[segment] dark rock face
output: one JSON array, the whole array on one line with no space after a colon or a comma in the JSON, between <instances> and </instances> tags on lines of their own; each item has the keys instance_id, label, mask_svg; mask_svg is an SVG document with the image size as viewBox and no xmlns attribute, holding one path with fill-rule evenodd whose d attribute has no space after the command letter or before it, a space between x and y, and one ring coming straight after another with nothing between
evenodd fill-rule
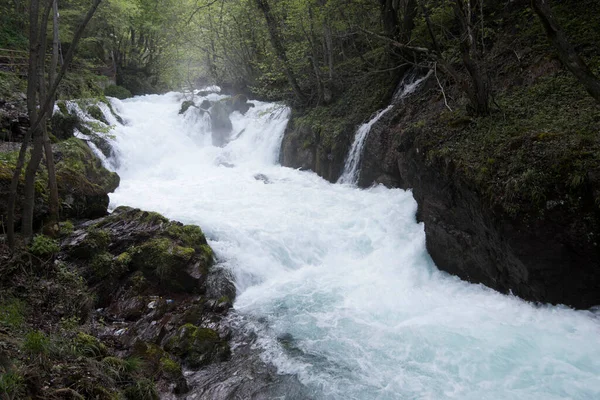
<instances>
[{"instance_id":1,"label":"dark rock face","mask_svg":"<svg viewBox=\"0 0 600 400\"><path fill-rule=\"evenodd\" d=\"M543 219L527 220L517 220L489 207L479 194L456 174L452 162L444 165L429 165L414 145L414 138L409 132L401 135L400 151L398 157L398 168L403 188L413 188L413 194L419 205L417 219L424 222L427 239L427 249L438 267L471 282L481 283L504 293L510 292L527 300L569 305L578 308L586 308L600 304L600 249L592 243L586 244L582 237L587 234L585 225L576 220L567 220L565 213L559 210L550 210Z\"/></svg>"},{"instance_id":2,"label":"dark rock face","mask_svg":"<svg viewBox=\"0 0 600 400\"><path fill-rule=\"evenodd\" d=\"M212 103L208 100L206 99L202 101L200 105L200 109L207 110L209 110L212 105Z\"/></svg>"},{"instance_id":3,"label":"dark rock face","mask_svg":"<svg viewBox=\"0 0 600 400\"><path fill-rule=\"evenodd\" d=\"M352 126L348 126L345 132L340 136L339 140L330 146L326 146L320 143L320 134L316 133L307 125L298 123L292 118L289 122L283 139L280 154L280 163L284 166L304 170L311 170L315 172L320 176L330 181L335 182L339 177L343 171L346 155L353 139L354 129Z\"/></svg>"},{"instance_id":4,"label":"dark rock face","mask_svg":"<svg viewBox=\"0 0 600 400\"><path fill-rule=\"evenodd\" d=\"M29 126L29 119L23 104L17 103L7 102L4 100L0 99L0 141L21 141Z\"/></svg>"},{"instance_id":5,"label":"dark rock face","mask_svg":"<svg viewBox=\"0 0 600 400\"><path fill-rule=\"evenodd\" d=\"M225 146L229 140L232 130L232 124L229 115L231 111L225 102L220 101L215 103L214 103L210 110L212 138L213 145L219 147Z\"/></svg>"}]
</instances>

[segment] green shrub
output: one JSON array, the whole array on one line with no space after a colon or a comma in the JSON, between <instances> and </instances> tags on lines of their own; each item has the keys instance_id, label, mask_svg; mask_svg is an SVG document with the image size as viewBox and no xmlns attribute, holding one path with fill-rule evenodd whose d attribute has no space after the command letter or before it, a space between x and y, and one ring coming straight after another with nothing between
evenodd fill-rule
<instances>
[{"instance_id":1,"label":"green shrub","mask_svg":"<svg viewBox=\"0 0 600 400\"><path fill-rule=\"evenodd\" d=\"M127 89L121 86L115 85L110 85L104 89L104 92L105 96L114 97L122 100L127 98L132 97L132 93Z\"/></svg>"},{"instance_id":2,"label":"green shrub","mask_svg":"<svg viewBox=\"0 0 600 400\"><path fill-rule=\"evenodd\" d=\"M21 301L17 299L9 299L0 303L0 324L8 326L15 328L19 328L23 324L24 320L25 304Z\"/></svg>"},{"instance_id":3,"label":"green shrub","mask_svg":"<svg viewBox=\"0 0 600 400\"><path fill-rule=\"evenodd\" d=\"M26 388L24 379L22 375L16 372L11 371L6 373L0 374L0 399L20 399L25 397Z\"/></svg>"},{"instance_id":4,"label":"green shrub","mask_svg":"<svg viewBox=\"0 0 600 400\"><path fill-rule=\"evenodd\" d=\"M40 257L50 256L58 252L60 248L56 240L44 235L36 235L33 240L29 247L29 251L33 254Z\"/></svg>"},{"instance_id":5,"label":"green shrub","mask_svg":"<svg viewBox=\"0 0 600 400\"><path fill-rule=\"evenodd\" d=\"M140 379L128 387L125 391L125 395L128 400L158 400L159 396L156 388L154 383L150 380L146 379Z\"/></svg>"},{"instance_id":6,"label":"green shrub","mask_svg":"<svg viewBox=\"0 0 600 400\"><path fill-rule=\"evenodd\" d=\"M39 331L32 331L26 335L25 339L22 345L23 350L28 353L34 355L40 355L49 353L50 344L50 340L43 332Z\"/></svg>"}]
</instances>

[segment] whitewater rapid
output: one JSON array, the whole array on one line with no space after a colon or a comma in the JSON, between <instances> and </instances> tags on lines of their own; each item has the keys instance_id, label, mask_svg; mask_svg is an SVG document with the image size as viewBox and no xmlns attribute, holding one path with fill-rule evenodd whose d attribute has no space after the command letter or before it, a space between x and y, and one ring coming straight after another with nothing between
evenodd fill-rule
<instances>
[{"instance_id":1,"label":"whitewater rapid","mask_svg":"<svg viewBox=\"0 0 600 400\"><path fill-rule=\"evenodd\" d=\"M411 192L379 186L364 191L347 184L330 184L314 174L282 167L277 164L279 148L290 111L283 106L258 102L246 115L232 113L233 133L240 136L222 149L211 146L209 118L192 107L183 115L178 115L182 96L174 93L140 97L113 103L127 124L115 124L114 157L108 160L121 176L121 185L111 197L111 206L128 205L163 213L166 217L201 225L217 255L219 264L233 272L238 293L233 314L243 328L257 333L263 358L276 366L280 372L296 374L318 399L600 399L600 320L590 311L574 311L565 307L536 306L439 272L426 252L423 225L415 222L416 205ZM217 100L222 97L211 93L208 99Z\"/></svg>"}]
</instances>

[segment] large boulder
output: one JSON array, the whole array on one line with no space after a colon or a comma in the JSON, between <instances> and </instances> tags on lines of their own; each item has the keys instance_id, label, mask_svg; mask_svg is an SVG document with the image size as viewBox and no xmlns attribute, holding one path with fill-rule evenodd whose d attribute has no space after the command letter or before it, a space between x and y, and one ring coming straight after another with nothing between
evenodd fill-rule
<instances>
[{"instance_id":1,"label":"large boulder","mask_svg":"<svg viewBox=\"0 0 600 400\"><path fill-rule=\"evenodd\" d=\"M119 207L110 216L84 224L63 241L62 246L68 254L68 259L81 263L84 277L91 283L109 284L103 292L106 296L112 295L112 282L135 272L141 273L140 278L149 282L156 293L201 293L213 261L213 254L200 228L194 225L184 225L175 221L170 221L158 213L147 212L127 207Z\"/></svg>"},{"instance_id":2,"label":"large boulder","mask_svg":"<svg viewBox=\"0 0 600 400\"><path fill-rule=\"evenodd\" d=\"M96 218L106 215L109 202L108 193L112 192L118 187L120 179L117 174L106 169L90 148L84 141L73 137L67 140L53 145L59 196L61 200L61 215L67 218ZM13 146L8 147L4 146L0 150L0 212L0 216L6 220L10 184L18 155L18 150ZM40 225L48 215L48 178L46 166L42 164L37 175L35 187L36 193L34 212L34 221ZM18 189L18 204L15 215L18 224L20 218L23 185L24 179L23 174Z\"/></svg>"},{"instance_id":3,"label":"large boulder","mask_svg":"<svg viewBox=\"0 0 600 400\"><path fill-rule=\"evenodd\" d=\"M225 101L221 101L214 103L210 110L212 137L213 146L221 147L225 146L228 142L230 138L232 130L232 123L229 117L230 110Z\"/></svg>"}]
</instances>

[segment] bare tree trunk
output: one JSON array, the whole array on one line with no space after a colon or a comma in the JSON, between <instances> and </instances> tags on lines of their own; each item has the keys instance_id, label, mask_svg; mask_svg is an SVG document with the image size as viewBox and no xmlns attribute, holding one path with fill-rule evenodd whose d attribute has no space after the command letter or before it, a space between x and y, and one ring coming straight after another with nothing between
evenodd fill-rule
<instances>
[{"instance_id":1,"label":"bare tree trunk","mask_svg":"<svg viewBox=\"0 0 600 400\"><path fill-rule=\"evenodd\" d=\"M489 100L490 96L489 91L489 83L486 74L481 68L482 60L477 47L476 33L475 33L472 2L469 0L465 1L461 0L454 0L454 6L455 14L462 27L461 50L463 59L463 63L471 78L471 84L468 93L473 113L477 115L488 115L490 112Z\"/></svg>"},{"instance_id":2,"label":"bare tree trunk","mask_svg":"<svg viewBox=\"0 0 600 400\"><path fill-rule=\"evenodd\" d=\"M298 100L303 104L307 104L307 100L299 85L293 72L289 64L285 49L280 38L277 26L277 22L272 13L269 5L268 0L255 0L256 5L263 13L266 20L271 42L272 45L278 58L282 64L287 79Z\"/></svg>"},{"instance_id":3,"label":"bare tree trunk","mask_svg":"<svg viewBox=\"0 0 600 400\"><path fill-rule=\"evenodd\" d=\"M36 129L33 134L33 147L30 159L26 169L24 189L24 197L22 211L22 220L21 229L23 237L26 241L30 240L33 234L33 218L35 202L35 177L42 157L43 141L43 135L42 131L45 130L47 117L40 112L40 117L39 129ZM45 73L45 60L47 33L47 27L49 15L52 5L52 0L46 0L47 4L43 12L39 30L37 65L36 73L37 75L36 85L39 96L40 103L46 100Z\"/></svg>"},{"instance_id":4,"label":"bare tree trunk","mask_svg":"<svg viewBox=\"0 0 600 400\"><path fill-rule=\"evenodd\" d=\"M598 102L600 102L600 79L590 69L583 60L577 53L574 48L569 42L564 32L554 17L548 4L549 0L532 0L532 4L533 8L539 17L550 41L556 50L561 61L564 65L577 79L584 87L589 94Z\"/></svg>"},{"instance_id":5,"label":"bare tree trunk","mask_svg":"<svg viewBox=\"0 0 600 400\"><path fill-rule=\"evenodd\" d=\"M41 123L43 118L52 111L50 107L59 85L67 69L73 58L76 47L86 27L102 0L94 0L82 22L77 29L60 70L54 82L51 86L46 99L40 99L40 106L39 113L34 121L30 121L31 126L26 133L18 157L15 170L13 174L9 196L7 227L7 235L9 246L13 249L15 244L14 229L14 214L19 180L25 160L26 153L29 141L34 133L40 129ZM30 53L33 48L33 57L30 56L30 73L27 79L32 79L37 80L36 76L37 60L37 50L39 46L36 42L38 39L38 26L39 0L31 0L32 8L35 7L35 14L33 8L30 11L30 20L32 23L30 27ZM35 92L37 86L32 86L31 90L28 86L28 95ZM35 32L31 36L31 30ZM28 97L28 104L31 100Z\"/></svg>"},{"instance_id":6,"label":"bare tree trunk","mask_svg":"<svg viewBox=\"0 0 600 400\"><path fill-rule=\"evenodd\" d=\"M397 3L393 0L380 0L380 7L381 19L383 23L384 33L390 38L396 40L399 32L399 20L398 16Z\"/></svg>"},{"instance_id":7,"label":"bare tree trunk","mask_svg":"<svg viewBox=\"0 0 600 400\"><path fill-rule=\"evenodd\" d=\"M416 0L405 0L404 8L404 12L400 34L400 40L404 43L409 43L412 35L412 32L415 26L415 20L417 13L417 7Z\"/></svg>"},{"instance_id":8,"label":"bare tree trunk","mask_svg":"<svg viewBox=\"0 0 600 400\"><path fill-rule=\"evenodd\" d=\"M48 174L49 206L50 219L49 223L53 228L54 232L59 221L59 203L58 190L55 165L52 149L47 130L44 124L43 132L44 149ZM58 64L59 25L58 22L58 0L53 0L53 47L51 63L49 74L49 86L53 85L56 77L56 71ZM54 109L54 100L50 108Z\"/></svg>"},{"instance_id":9,"label":"bare tree trunk","mask_svg":"<svg viewBox=\"0 0 600 400\"><path fill-rule=\"evenodd\" d=\"M30 125L33 126L37 117L36 103L37 77L37 70L38 64L37 60L39 43L38 40L39 0L31 0L29 14L29 53L28 74L27 103ZM9 195L9 200L7 210L7 237L9 246L13 248L15 243L14 230L15 209L18 186L32 130L30 127L24 138L19 154L12 180Z\"/></svg>"}]
</instances>

